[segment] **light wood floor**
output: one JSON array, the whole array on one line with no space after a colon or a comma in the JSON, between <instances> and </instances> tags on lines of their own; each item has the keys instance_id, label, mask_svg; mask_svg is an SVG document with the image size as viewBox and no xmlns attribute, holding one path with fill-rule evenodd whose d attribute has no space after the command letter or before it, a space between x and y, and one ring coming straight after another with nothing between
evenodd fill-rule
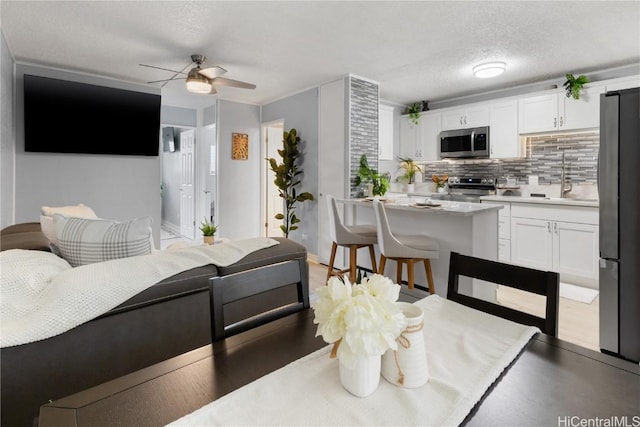
<instances>
[{"instance_id":1,"label":"light wood floor","mask_svg":"<svg viewBox=\"0 0 640 427\"><path fill-rule=\"evenodd\" d=\"M595 350L599 352L599 325L598 321L599 297L590 304L581 303L561 297L559 304L559 315L558 338ZM544 309L545 297L509 288L498 287L498 302L509 307L540 316L544 316ZM326 284L327 267L313 262L309 262L310 286L311 293L315 289Z\"/></svg>"}]
</instances>

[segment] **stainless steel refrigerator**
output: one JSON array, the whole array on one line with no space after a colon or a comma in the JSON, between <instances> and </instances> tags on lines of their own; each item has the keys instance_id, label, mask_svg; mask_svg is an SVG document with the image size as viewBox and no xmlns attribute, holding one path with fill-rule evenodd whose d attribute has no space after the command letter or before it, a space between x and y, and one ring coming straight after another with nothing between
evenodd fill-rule
<instances>
[{"instance_id":1,"label":"stainless steel refrigerator","mask_svg":"<svg viewBox=\"0 0 640 427\"><path fill-rule=\"evenodd\" d=\"M640 361L640 106L640 88L608 92L602 95L600 101L600 143L598 175L598 186L600 201L599 235L600 243L600 266L599 277L600 299L599 316L600 349L604 352L636 362Z\"/></svg>"}]
</instances>

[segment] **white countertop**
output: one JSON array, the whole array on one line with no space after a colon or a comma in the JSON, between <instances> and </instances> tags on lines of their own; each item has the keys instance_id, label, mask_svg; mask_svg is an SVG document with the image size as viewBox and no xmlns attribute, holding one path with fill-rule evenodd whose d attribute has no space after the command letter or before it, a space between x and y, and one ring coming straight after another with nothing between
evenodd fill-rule
<instances>
[{"instance_id":1,"label":"white countertop","mask_svg":"<svg viewBox=\"0 0 640 427\"><path fill-rule=\"evenodd\" d=\"M599 207L599 200L583 200L567 198L551 198L533 197L511 196L482 196L481 201L492 201L499 202L520 203L543 204L556 205L575 206L594 207Z\"/></svg>"},{"instance_id":2,"label":"white countertop","mask_svg":"<svg viewBox=\"0 0 640 427\"><path fill-rule=\"evenodd\" d=\"M416 203L421 203L425 201L425 197L402 197L400 198L388 198L384 205L387 210L398 210L422 212L426 214L452 215L457 216L470 216L481 213L502 209L501 206L485 205L478 203L461 202L437 200L433 200L432 202L440 205L431 207L420 206L416 206ZM373 207L373 201L365 199L344 199L338 202L352 205Z\"/></svg>"}]
</instances>

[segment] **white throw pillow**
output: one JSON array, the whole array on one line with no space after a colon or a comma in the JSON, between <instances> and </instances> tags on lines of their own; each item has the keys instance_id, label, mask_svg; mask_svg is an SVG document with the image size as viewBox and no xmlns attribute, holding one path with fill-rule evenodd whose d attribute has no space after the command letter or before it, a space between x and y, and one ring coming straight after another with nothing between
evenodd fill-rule
<instances>
[{"instance_id":1,"label":"white throw pillow","mask_svg":"<svg viewBox=\"0 0 640 427\"><path fill-rule=\"evenodd\" d=\"M115 259L141 255L150 254L152 249L151 238L151 217L135 219L123 222L108 220L67 217L57 214L54 217L56 233L56 245L62 257L74 267L87 264Z\"/></svg>"},{"instance_id":2,"label":"white throw pillow","mask_svg":"<svg viewBox=\"0 0 640 427\"><path fill-rule=\"evenodd\" d=\"M55 226L53 218L54 214L60 214L68 217L72 217L96 219L98 218L94 211L89 207L83 204L79 204L74 206L52 207L42 206L41 211L40 222L42 231L52 244L56 244L55 238L56 240Z\"/></svg>"}]
</instances>

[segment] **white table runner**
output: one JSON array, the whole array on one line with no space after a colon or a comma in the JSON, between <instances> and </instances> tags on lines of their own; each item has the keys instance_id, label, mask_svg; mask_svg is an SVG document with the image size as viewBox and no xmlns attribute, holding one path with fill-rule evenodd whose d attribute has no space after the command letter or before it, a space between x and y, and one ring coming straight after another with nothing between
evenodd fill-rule
<instances>
[{"instance_id":1,"label":"white table runner","mask_svg":"<svg viewBox=\"0 0 640 427\"><path fill-rule=\"evenodd\" d=\"M515 358L538 329L525 326L477 311L433 295L414 303L424 310L424 333L430 377L426 385L417 389L402 389L381 378L379 387L373 394L365 398L354 397L342 387L339 378L337 360L329 358L330 345L259 379L225 396L174 422L172 426L252 425L330 425L334 426L377 425L394 425L448 426L460 424L489 387Z\"/></svg>"}]
</instances>

